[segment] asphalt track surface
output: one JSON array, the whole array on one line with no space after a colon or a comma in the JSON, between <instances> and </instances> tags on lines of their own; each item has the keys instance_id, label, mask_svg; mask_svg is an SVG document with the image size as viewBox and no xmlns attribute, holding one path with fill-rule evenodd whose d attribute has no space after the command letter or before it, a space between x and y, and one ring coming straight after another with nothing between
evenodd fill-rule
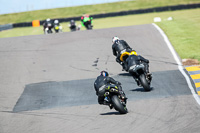
<instances>
[{"instance_id":1,"label":"asphalt track surface","mask_svg":"<svg viewBox=\"0 0 200 133\"><path fill-rule=\"evenodd\" d=\"M152 24L144 25L114 28L86 31L72 32L57 34L7 38L0 39L0 133L37 133L56 133L60 132L73 133L95 133L110 132L117 133L121 132L134 133L196 133L200 131L200 107L193 97L184 77L178 69L177 64L162 37L156 28ZM111 38L116 35L125 40L140 54L144 57L150 60L150 70L153 74L152 89L150 92L144 92L144 90L136 85L135 81L125 72L121 71L121 66L115 62L115 58L112 54L111 45ZM129 109L129 113L125 115L121 115L114 110L110 110L107 106L98 105L93 85L95 79L101 70L107 70L113 78L120 81L125 92L128 98L127 108Z\"/></svg>"}]
</instances>

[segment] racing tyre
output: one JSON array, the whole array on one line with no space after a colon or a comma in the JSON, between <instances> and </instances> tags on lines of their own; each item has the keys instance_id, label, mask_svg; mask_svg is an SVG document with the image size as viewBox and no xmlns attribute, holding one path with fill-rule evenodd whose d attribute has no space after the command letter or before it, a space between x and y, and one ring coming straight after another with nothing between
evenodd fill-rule
<instances>
[{"instance_id":1,"label":"racing tyre","mask_svg":"<svg viewBox=\"0 0 200 133\"><path fill-rule=\"evenodd\" d=\"M92 30L92 25L90 24L88 24L87 28L88 30Z\"/></svg>"},{"instance_id":2,"label":"racing tyre","mask_svg":"<svg viewBox=\"0 0 200 133\"><path fill-rule=\"evenodd\" d=\"M141 74L139 78L140 78L141 83L145 91L150 91L150 86L147 81L144 74Z\"/></svg>"},{"instance_id":3,"label":"racing tyre","mask_svg":"<svg viewBox=\"0 0 200 133\"><path fill-rule=\"evenodd\" d=\"M127 106L123 106L119 99L117 95L113 95L115 96L112 96L112 102L115 109L121 113L119 114L126 114L128 111L126 107Z\"/></svg>"}]
</instances>

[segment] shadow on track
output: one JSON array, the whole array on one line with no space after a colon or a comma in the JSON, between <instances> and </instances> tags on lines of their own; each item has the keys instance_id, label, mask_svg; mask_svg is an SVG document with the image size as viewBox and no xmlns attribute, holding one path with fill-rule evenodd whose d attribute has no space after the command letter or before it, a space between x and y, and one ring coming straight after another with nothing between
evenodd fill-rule
<instances>
[{"instance_id":1,"label":"shadow on track","mask_svg":"<svg viewBox=\"0 0 200 133\"><path fill-rule=\"evenodd\" d=\"M131 76L132 77L128 72L127 73L123 73L117 74L120 76Z\"/></svg>"},{"instance_id":2,"label":"shadow on track","mask_svg":"<svg viewBox=\"0 0 200 133\"><path fill-rule=\"evenodd\" d=\"M149 92L155 90L153 89L155 88L151 87L150 91L145 91L144 88L139 88L129 90L132 91L135 92L133 91L142 92Z\"/></svg>"},{"instance_id":3,"label":"shadow on track","mask_svg":"<svg viewBox=\"0 0 200 133\"><path fill-rule=\"evenodd\" d=\"M123 115L125 114L121 114L118 112L108 112L106 113L102 113L99 115Z\"/></svg>"}]
</instances>

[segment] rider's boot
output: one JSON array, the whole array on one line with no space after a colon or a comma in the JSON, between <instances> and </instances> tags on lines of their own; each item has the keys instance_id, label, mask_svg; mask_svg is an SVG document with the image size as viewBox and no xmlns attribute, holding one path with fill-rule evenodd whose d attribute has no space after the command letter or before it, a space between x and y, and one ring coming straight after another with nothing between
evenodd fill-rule
<instances>
[{"instance_id":1,"label":"rider's boot","mask_svg":"<svg viewBox=\"0 0 200 133\"><path fill-rule=\"evenodd\" d=\"M111 104L109 104L109 108L112 109L113 109L113 105Z\"/></svg>"}]
</instances>

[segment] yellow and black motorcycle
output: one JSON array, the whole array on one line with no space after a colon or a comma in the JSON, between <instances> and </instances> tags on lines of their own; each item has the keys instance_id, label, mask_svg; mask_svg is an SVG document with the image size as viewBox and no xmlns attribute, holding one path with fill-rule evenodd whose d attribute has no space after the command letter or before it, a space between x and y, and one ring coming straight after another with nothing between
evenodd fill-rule
<instances>
[{"instance_id":1,"label":"yellow and black motorcycle","mask_svg":"<svg viewBox=\"0 0 200 133\"><path fill-rule=\"evenodd\" d=\"M147 75L147 74L145 70L145 66L142 62L137 60L137 57L138 55L136 51L126 52L128 51L123 51L121 52L120 61L127 63L129 67L128 71L139 84L140 85L142 85L145 91L149 91L151 90L150 85L152 77Z\"/></svg>"},{"instance_id":2,"label":"yellow and black motorcycle","mask_svg":"<svg viewBox=\"0 0 200 133\"><path fill-rule=\"evenodd\" d=\"M127 52L126 49L122 51L121 54L120 59L122 62L126 61L127 58L131 55L136 55L137 57L137 52L133 50L131 52Z\"/></svg>"}]
</instances>

